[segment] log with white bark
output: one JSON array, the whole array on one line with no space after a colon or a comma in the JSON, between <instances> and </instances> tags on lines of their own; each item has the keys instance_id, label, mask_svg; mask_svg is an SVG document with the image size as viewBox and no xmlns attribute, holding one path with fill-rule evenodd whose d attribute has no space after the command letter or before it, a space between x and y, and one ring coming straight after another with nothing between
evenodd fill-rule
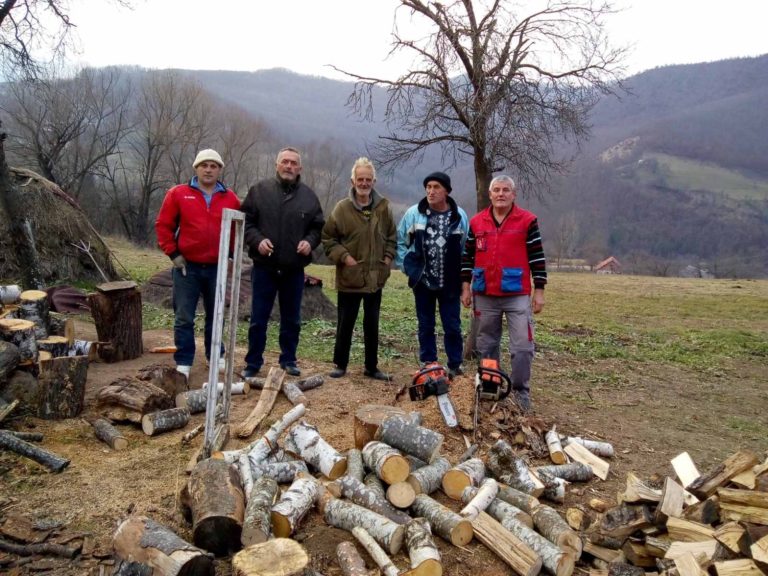
<instances>
[{"instance_id":1,"label":"log with white bark","mask_svg":"<svg viewBox=\"0 0 768 576\"><path fill-rule=\"evenodd\" d=\"M471 541L473 533L470 520L462 517L425 494L419 494L411 507L414 517L419 516L427 519L437 535L456 546L462 546Z\"/></svg>"},{"instance_id":2,"label":"log with white bark","mask_svg":"<svg viewBox=\"0 0 768 576\"><path fill-rule=\"evenodd\" d=\"M236 430L236 436L243 438L249 437L262 421L271 411L278 394L282 386L285 375L284 371L278 368L272 367L269 371L266 384L261 392L257 404L252 411Z\"/></svg>"},{"instance_id":3,"label":"log with white bark","mask_svg":"<svg viewBox=\"0 0 768 576\"><path fill-rule=\"evenodd\" d=\"M246 502L248 502L250 498L254 480L249 459L248 458L247 454L242 454L238 460L237 465Z\"/></svg>"},{"instance_id":4,"label":"log with white bark","mask_svg":"<svg viewBox=\"0 0 768 576\"><path fill-rule=\"evenodd\" d=\"M365 562L352 542L348 541L343 541L338 544L336 550L337 559L343 576L368 576L368 571L366 567Z\"/></svg>"},{"instance_id":5,"label":"log with white bark","mask_svg":"<svg viewBox=\"0 0 768 576\"><path fill-rule=\"evenodd\" d=\"M405 528L401 525L395 523L381 515L356 504L335 498L327 492L322 498L321 508L323 512L325 520L329 525L349 531L358 526L366 530L388 554L397 554L402 546Z\"/></svg>"},{"instance_id":6,"label":"log with white bark","mask_svg":"<svg viewBox=\"0 0 768 576\"><path fill-rule=\"evenodd\" d=\"M416 494L430 494L441 487L443 477L451 468L450 462L444 458L438 458L433 463L418 469L412 471L406 480L413 487Z\"/></svg>"},{"instance_id":7,"label":"log with white bark","mask_svg":"<svg viewBox=\"0 0 768 576\"><path fill-rule=\"evenodd\" d=\"M189 390L176 394L175 399L175 406L181 408L185 408L192 414L205 412L207 404L207 394L205 390L199 389Z\"/></svg>"},{"instance_id":8,"label":"log with white bark","mask_svg":"<svg viewBox=\"0 0 768 576\"><path fill-rule=\"evenodd\" d=\"M249 389L248 384L244 381L231 382L230 395L244 395L248 393ZM225 384L222 382L217 382L217 394L223 394ZM208 382L204 382L202 388L201 388L205 393L207 395Z\"/></svg>"},{"instance_id":9,"label":"log with white bark","mask_svg":"<svg viewBox=\"0 0 768 576\"><path fill-rule=\"evenodd\" d=\"M288 436L289 441L298 451L298 455L308 464L319 470L323 475L334 481L345 473L347 464L347 459L321 437L316 427L310 425L304 421L300 421L289 431Z\"/></svg>"},{"instance_id":10,"label":"log with white bark","mask_svg":"<svg viewBox=\"0 0 768 576\"><path fill-rule=\"evenodd\" d=\"M479 516L480 512L485 511L490 504L495 499L498 492L498 484L494 479L486 478L482 482L476 492L469 501L463 500L467 489L462 492L462 500L466 505L459 513L460 516L473 520Z\"/></svg>"},{"instance_id":11,"label":"log with white bark","mask_svg":"<svg viewBox=\"0 0 768 576\"><path fill-rule=\"evenodd\" d=\"M540 556L542 560L543 566L547 571L556 576L568 576L573 573L575 563L575 559L573 553L569 551L564 551L560 549L546 538L519 522L511 516L507 516L501 522L502 526L508 530L514 535L524 542Z\"/></svg>"},{"instance_id":12,"label":"log with white bark","mask_svg":"<svg viewBox=\"0 0 768 576\"><path fill-rule=\"evenodd\" d=\"M380 496L384 500L386 501L386 490L383 483L375 473L376 472L371 472L364 477L363 483L370 489Z\"/></svg>"},{"instance_id":13,"label":"log with white bark","mask_svg":"<svg viewBox=\"0 0 768 576\"><path fill-rule=\"evenodd\" d=\"M455 500L460 500L462 491L468 486L479 486L482 481L485 477L485 464L480 458L473 458L456 465L444 474L442 481L442 488L446 495Z\"/></svg>"},{"instance_id":14,"label":"log with white bark","mask_svg":"<svg viewBox=\"0 0 768 576\"><path fill-rule=\"evenodd\" d=\"M117 451L123 450L128 447L128 441L110 422L104 419L98 418L90 422L90 423L94 429L94 433L97 438L112 448Z\"/></svg>"},{"instance_id":15,"label":"log with white bark","mask_svg":"<svg viewBox=\"0 0 768 576\"><path fill-rule=\"evenodd\" d=\"M38 352L45 351L50 353L52 357L60 357L68 355L69 343L66 337L53 335L55 336L49 336L45 338L38 338L37 341Z\"/></svg>"},{"instance_id":16,"label":"log with white bark","mask_svg":"<svg viewBox=\"0 0 768 576\"><path fill-rule=\"evenodd\" d=\"M415 424L407 417L395 415L386 418L381 424L376 435L377 439L406 454L412 455L425 462L430 463L437 458L444 439L443 435L430 429Z\"/></svg>"},{"instance_id":17,"label":"log with white bark","mask_svg":"<svg viewBox=\"0 0 768 576\"><path fill-rule=\"evenodd\" d=\"M386 553L366 530L360 527L356 527L352 529L352 533L379 568L384 576L398 576L400 572Z\"/></svg>"},{"instance_id":18,"label":"log with white bark","mask_svg":"<svg viewBox=\"0 0 768 576\"><path fill-rule=\"evenodd\" d=\"M283 383L289 383L293 384L303 392L319 387L324 383L324 377L321 375L314 375L305 379L295 380L291 380ZM257 377L252 378L245 378L250 388L254 390L262 390L268 378Z\"/></svg>"},{"instance_id":19,"label":"log with white bark","mask_svg":"<svg viewBox=\"0 0 768 576\"><path fill-rule=\"evenodd\" d=\"M252 545L237 553L232 559L233 576L300 576L307 573L310 560L309 556L304 547L294 540L285 538L276 538L265 542Z\"/></svg>"},{"instance_id":20,"label":"log with white bark","mask_svg":"<svg viewBox=\"0 0 768 576\"><path fill-rule=\"evenodd\" d=\"M70 460L59 456L14 436L6 431L0 429L0 448L8 450L25 457L31 459L44 466L52 472L60 472L66 468L69 464Z\"/></svg>"},{"instance_id":21,"label":"log with white bark","mask_svg":"<svg viewBox=\"0 0 768 576\"><path fill-rule=\"evenodd\" d=\"M407 482L403 481L391 484L387 487L386 494L387 500L394 506L401 509L408 508L414 501L416 494L414 488Z\"/></svg>"},{"instance_id":22,"label":"log with white bark","mask_svg":"<svg viewBox=\"0 0 768 576\"><path fill-rule=\"evenodd\" d=\"M354 503L369 509L381 515L398 524L405 524L411 520L410 516L404 512L398 510L391 505L382 494L352 477L344 475L328 486L332 493L337 493L347 499Z\"/></svg>"},{"instance_id":23,"label":"log with white bark","mask_svg":"<svg viewBox=\"0 0 768 576\"><path fill-rule=\"evenodd\" d=\"M4 305L10 305L18 303L22 291L19 285L11 284L7 285L0 285L0 308Z\"/></svg>"},{"instance_id":24,"label":"log with white bark","mask_svg":"<svg viewBox=\"0 0 768 576\"><path fill-rule=\"evenodd\" d=\"M437 576L441 576L443 571L439 552L432 537L429 523L423 518L414 518L406 527L405 536L405 540L410 562L411 570L407 573L414 575Z\"/></svg>"},{"instance_id":25,"label":"log with white bark","mask_svg":"<svg viewBox=\"0 0 768 576\"><path fill-rule=\"evenodd\" d=\"M488 505L484 511L496 520L500 522L508 515L512 516L519 522L530 528L533 528L533 521L531 516L517 507L502 500L497 497L490 501ZM469 503L477 494L479 489L475 487L467 487L462 493L462 502Z\"/></svg>"},{"instance_id":26,"label":"log with white bark","mask_svg":"<svg viewBox=\"0 0 768 576\"><path fill-rule=\"evenodd\" d=\"M532 477L538 478L543 483L544 488L540 495L543 499L562 504L565 499L565 490L568 483L566 480L552 475L544 471L542 471L537 474L532 473Z\"/></svg>"},{"instance_id":27,"label":"log with white bark","mask_svg":"<svg viewBox=\"0 0 768 576\"><path fill-rule=\"evenodd\" d=\"M614 448L610 443L585 439L581 437L574 437L568 436L561 440L563 447L571 443L578 443L597 456L608 458L612 458L614 455Z\"/></svg>"},{"instance_id":28,"label":"log with white bark","mask_svg":"<svg viewBox=\"0 0 768 576\"><path fill-rule=\"evenodd\" d=\"M557 465L561 465L567 463L568 459L561 444L559 435L556 430L555 426L545 434L545 439L551 460Z\"/></svg>"},{"instance_id":29,"label":"log with white bark","mask_svg":"<svg viewBox=\"0 0 768 576\"><path fill-rule=\"evenodd\" d=\"M279 484L289 484L293 482L299 473L308 473L309 471L305 462L301 460L294 460L282 462L263 462L255 466L251 462L251 469L254 480L265 476L273 479Z\"/></svg>"},{"instance_id":30,"label":"log with white bark","mask_svg":"<svg viewBox=\"0 0 768 576\"><path fill-rule=\"evenodd\" d=\"M300 388L293 382L284 382L282 389L283 393L294 406L301 404L309 407L309 401Z\"/></svg>"},{"instance_id":31,"label":"log with white bark","mask_svg":"<svg viewBox=\"0 0 768 576\"><path fill-rule=\"evenodd\" d=\"M205 423L203 422L184 434L181 438L181 444L185 445L191 442L195 438L203 432L205 427Z\"/></svg>"},{"instance_id":32,"label":"log with white bark","mask_svg":"<svg viewBox=\"0 0 768 576\"><path fill-rule=\"evenodd\" d=\"M536 495L541 492L537 485L532 479L529 470L521 458L517 457L509 443L503 440L498 440L488 451L486 462L489 474L499 481L525 493Z\"/></svg>"},{"instance_id":33,"label":"log with white bark","mask_svg":"<svg viewBox=\"0 0 768 576\"><path fill-rule=\"evenodd\" d=\"M119 558L148 567L148 571L143 573L159 576L175 576L179 575L196 576L208 576L214 572L213 556L205 551L192 545L180 538L168 528L142 516L134 516L123 521L118 527L113 538L113 548Z\"/></svg>"},{"instance_id":34,"label":"log with white bark","mask_svg":"<svg viewBox=\"0 0 768 576\"><path fill-rule=\"evenodd\" d=\"M571 443L564 447L565 452L569 455L571 459L581 462L592 468L594 474L602 480L606 480L610 469L610 464L594 454L580 444L576 443Z\"/></svg>"},{"instance_id":35,"label":"log with white bark","mask_svg":"<svg viewBox=\"0 0 768 576\"><path fill-rule=\"evenodd\" d=\"M0 320L0 339L11 343L18 349L19 355L19 363L24 364L32 364L37 362L38 354L35 333L35 326L33 322L27 320L11 318L4 318Z\"/></svg>"},{"instance_id":36,"label":"log with white bark","mask_svg":"<svg viewBox=\"0 0 768 576\"><path fill-rule=\"evenodd\" d=\"M427 463L422 460L417 458L412 455L408 454L404 454L410 465L411 471L417 470L424 467L428 465Z\"/></svg>"},{"instance_id":37,"label":"log with white bark","mask_svg":"<svg viewBox=\"0 0 768 576\"><path fill-rule=\"evenodd\" d=\"M144 415L142 419L142 430L146 435L151 436L186 426L190 419L190 414L188 410L184 408L173 408Z\"/></svg>"},{"instance_id":38,"label":"log with white bark","mask_svg":"<svg viewBox=\"0 0 768 576\"><path fill-rule=\"evenodd\" d=\"M272 532L271 512L279 493L279 488L276 482L268 477L262 477L254 482L245 510L241 538L241 544L245 547L268 541Z\"/></svg>"},{"instance_id":39,"label":"log with white bark","mask_svg":"<svg viewBox=\"0 0 768 576\"><path fill-rule=\"evenodd\" d=\"M540 472L544 472L553 476L572 482L587 482L592 479L594 475L591 468L580 462L570 462L570 463L559 465L550 465L537 467L534 471L538 474Z\"/></svg>"},{"instance_id":40,"label":"log with white bark","mask_svg":"<svg viewBox=\"0 0 768 576\"><path fill-rule=\"evenodd\" d=\"M511 533L487 513L483 512L472 522L474 536L513 569L515 573L524 576L536 576L540 572L542 565L541 557L519 538Z\"/></svg>"},{"instance_id":41,"label":"log with white bark","mask_svg":"<svg viewBox=\"0 0 768 576\"><path fill-rule=\"evenodd\" d=\"M17 313L18 318L33 322L35 326L35 338L38 340L47 338L49 333L48 326L49 305L47 292L39 290L26 290L20 294L20 304Z\"/></svg>"},{"instance_id":42,"label":"log with white bark","mask_svg":"<svg viewBox=\"0 0 768 576\"><path fill-rule=\"evenodd\" d=\"M379 441L371 441L363 447L362 454L365 465L370 469L375 472L380 479L389 484L397 482L405 481L410 472L410 465L408 461L399 451L384 443Z\"/></svg>"},{"instance_id":43,"label":"log with white bark","mask_svg":"<svg viewBox=\"0 0 768 576\"><path fill-rule=\"evenodd\" d=\"M355 447L347 451L347 469L345 475L350 476L362 482L365 476L365 470L361 451Z\"/></svg>"},{"instance_id":44,"label":"log with white bark","mask_svg":"<svg viewBox=\"0 0 768 576\"><path fill-rule=\"evenodd\" d=\"M369 442L375 438L378 429L383 421L390 416L397 415L408 418L407 412L400 408L394 406L386 405L367 404L360 407L355 411L354 422L354 440L356 448L361 449Z\"/></svg>"},{"instance_id":45,"label":"log with white bark","mask_svg":"<svg viewBox=\"0 0 768 576\"><path fill-rule=\"evenodd\" d=\"M567 523L555 509L545 505L541 505L533 512L532 517L537 531L560 548L573 551L576 560L581 556L582 548L582 544L581 539L577 533L570 528Z\"/></svg>"},{"instance_id":46,"label":"log with white bark","mask_svg":"<svg viewBox=\"0 0 768 576\"><path fill-rule=\"evenodd\" d=\"M319 494L319 483L312 477L300 477L295 479L289 488L282 495L279 500L272 508L272 519L273 531L276 537L287 537L294 533L302 520L312 507Z\"/></svg>"}]
</instances>

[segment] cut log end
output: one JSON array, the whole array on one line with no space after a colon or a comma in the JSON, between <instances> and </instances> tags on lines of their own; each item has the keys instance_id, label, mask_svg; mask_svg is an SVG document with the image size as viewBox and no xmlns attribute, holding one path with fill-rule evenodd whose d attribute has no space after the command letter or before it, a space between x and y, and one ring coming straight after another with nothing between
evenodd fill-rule
<instances>
[{"instance_id":1,"label":"cut log end","mask_svg":"<svg viewBox=\"0 0 768 576\"><path fill-rule=\"evenodd\" d=\"M469 519L465 519L457 523L455 527L450 530L451 542L454 546L465 546L473 539L474 531L471 521Z\"/></svg>"},{"instance_id":2,"label":"cut log end","mask_svg":"<svg viewBox=\"0 0 768 576\"><path fill-rule=\"evenodd\" d=\"M443 477L442 484L443 490L452 500L461 500L461 494L465 488L471 485L471 480L467 474L459 470L451 469Z\"/></svg>"},{"instance_id":3,"label":"cut log end","mask_svg":"<svg viewBox=\"0 0 768 576\"><path fill-rule=\"evenodd\" d=\"M289 519L285 516L277 512L272 512L271 516L272 520L272 529L276 538L286 538L290 536L292 531Z\"/></svg>"}]
</instances>

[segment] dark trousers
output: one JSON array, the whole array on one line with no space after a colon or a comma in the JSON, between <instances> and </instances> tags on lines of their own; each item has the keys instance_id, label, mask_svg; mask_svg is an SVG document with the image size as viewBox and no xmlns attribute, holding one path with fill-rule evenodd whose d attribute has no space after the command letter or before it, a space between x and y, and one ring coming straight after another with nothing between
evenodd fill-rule
<instances>
[{"instance_id":1,"label":"dark trousers","mask_svg":"<svg viewBox=\"0 0 768 576\"><path fill-rule=\"evenodd\" d=\"M378 368L378 345L379 321L382 293L380 289L373 293L363 293L337 292L337 327L333 361L338 367L346 370L349 360L352 337L361 302L363 306L363 325L365 356L365 369L374 373Z\"/></svg>"},{"instance_id":2,"label":"dark trousers","mask_svg":"<svg viewBox=\"0 0 768 576\"><path fill-rule=\"evenodd\" d=\"M448 368L455 369L461 366L463 355L463 340L461 330L461 308L459 295L449 295L443 290L431 290L417 283L413 288L418 325L418 337L420 348L419 360L423 363L437 361L436 328L436 306L438 308L444 333L444 345L448 361Z\"/></svg>"},{"instance_id":3,"label":"dark trousers","mask_svg":"<svg viewBox=\"0 0 768 576\"><path fill-rule=\"evenodd\" d=\"M196 350L194 331L195 314L200 296L202 296L205 315L204 342L206 358L210 358L210 352L212 333L215 302L215 292L217 272L217 264L202 265L187 262L186 275L181 274L181 270L174 268L172 272L173 280L173 307L175 315L174 326L174 341L177 349L173 356L177 365L193 365Z\"/></svg>"},{"instance_id":4,"label":"dark trousers","mask_svg":"<svg viewBox=\"0 0 768 576\"><path fill-rule=\"evenodd\" d=\"M301 326L301 305L304 283L304 269L292 270L285 270L263 267L254 265L251 272L252 286L252 309L248 335L249 345L245 360L248 368L258 371L264 363L263 354L266 346L267 328L270 315L276 296L279 303L280 317L279 343L281 351L279 362L281 366L295 364Z\"/></svg>"}]
</instances>

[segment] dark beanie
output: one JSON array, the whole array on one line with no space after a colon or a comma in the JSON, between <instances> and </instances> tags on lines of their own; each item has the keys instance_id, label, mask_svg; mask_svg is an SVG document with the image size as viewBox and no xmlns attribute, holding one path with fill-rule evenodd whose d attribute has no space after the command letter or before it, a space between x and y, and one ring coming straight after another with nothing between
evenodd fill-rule
<instances>
[{"instance_id":1,"label":"dark beanie","mask_svg":"<svg viewBox=\"0 0 768 576\"><path fill-rule=\"evenodd\" d=\"M424 189L430 181L437 181L450 193L452 190L450 177L446 174L442 172L433 172L426 177L423 182Z\"/></svg>"}]
</instances>

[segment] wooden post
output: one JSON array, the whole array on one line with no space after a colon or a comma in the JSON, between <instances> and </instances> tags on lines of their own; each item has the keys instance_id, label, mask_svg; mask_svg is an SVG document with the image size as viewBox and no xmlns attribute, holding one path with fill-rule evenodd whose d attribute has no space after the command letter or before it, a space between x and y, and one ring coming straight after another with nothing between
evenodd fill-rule
<instances>
[{"instance_id":1,"label":"wooden post","mask_svg":"<svg viewBox=\"0 0 768 576\"><path fill-rule=\"evenodd\" d=\"M137 358L143 354L142 333L142 316L141 295L135 282L129 281L118 281L101 284L97 286L97 292L88 295L88 300L96 326L99 341L110 343L101 349L100 356L105 362L117 362Z\"/></svg>"}]
</instances>

